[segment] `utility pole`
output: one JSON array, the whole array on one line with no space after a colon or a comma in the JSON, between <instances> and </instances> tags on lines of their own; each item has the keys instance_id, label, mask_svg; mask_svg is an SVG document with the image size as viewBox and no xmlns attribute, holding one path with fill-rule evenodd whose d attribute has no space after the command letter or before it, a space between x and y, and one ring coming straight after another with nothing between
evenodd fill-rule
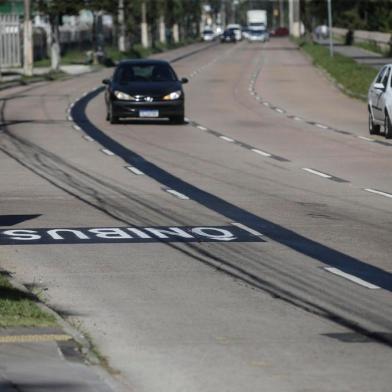
<instances>
[{"instance_id":1,"label":"utility pole","mask_svg":"<svg viewBox=\"0 0 392 392\"><path fill-rule=\"evenodd\" d=\"M33 76L33 36L31 16L31 5L30 0L24 0L24 37L23 41L24 45L24 76Z\"/></svg>"},{"instance_id":2,"label":"utility pole","mask_svg":"<svg viewBox=\"0 0 392 392\"><path fill-rule=\"evenodd\" d=\"M329 42L330 56L333 57L334 55L333 41L332 22L332 1L330 0L328 0L328 19L329 29L328 27L329 33Z\"/></svg>"},{"instance_id":3,"label":"utility pole","mask_svg":"<svg viewBox=\"0 0 392 392\"><path fill-rule=\"evenodd\" d=\"M125 24L124 7L124 0L119 0L118 3L118 23L119 27L118 42L118 48L120 52L124 53L127 51L126 38L126 28Z\"/></svg>"},{"instance_id":4,"label":"utility pole","mask_svg":"<svg viewBox=\"0 0 392 392\"><path fill-rule=\"evenodd\" d=\"M285 25L284 10L284 2L283 0L279 0L279 9L280 23L280 27L283 27Z\"/></svg>"},{"instance_id":5,"label":"utility pole","mask_svg":"<svg viewBox=\"0 0 392 392\"><path fill-rule=\"evenodd\" d=\"M301 36L301 30L300 9L300 0L289 0L289 27L290 33L292 36L297 37L297 38Z\"/></svg>"},{"instance_id":6,"label":"utility pole","mask_svg":"<svg viewBox=\"0 0 392 392\"><path fill-rule=\"evenodd\" d=\"M147 11L146 2L147 1L143 0L141 6L141 13L142 17L141 28L141 37L142 45L145 49L149 47L148 33L147 14Z\"/></svg>"}]
</instances>

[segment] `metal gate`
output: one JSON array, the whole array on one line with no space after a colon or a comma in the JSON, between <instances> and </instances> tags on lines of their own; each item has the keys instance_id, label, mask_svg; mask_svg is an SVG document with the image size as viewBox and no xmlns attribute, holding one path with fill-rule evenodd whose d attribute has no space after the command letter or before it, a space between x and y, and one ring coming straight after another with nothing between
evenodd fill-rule
<instances>
[{"instance_id":1,"label":"metal gate","mask_svg":"<svg viewBox=\"0 0 392 392\"><path fill-rule=\"evenodd\" d=\"M0 68L17 67L21 67L21 26L18 15L14 15L10 14L6 15L4 14L0 15Z\"/></svg>"}]
</instances>

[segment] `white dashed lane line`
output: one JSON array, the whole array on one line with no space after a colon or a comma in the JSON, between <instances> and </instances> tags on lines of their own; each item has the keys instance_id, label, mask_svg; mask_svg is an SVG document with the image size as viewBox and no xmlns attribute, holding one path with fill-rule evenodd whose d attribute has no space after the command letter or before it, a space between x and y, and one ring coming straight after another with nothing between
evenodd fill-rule
<instances>
[{"instance_id":1,"label":"white dashed lane line","mask_svg":"<svg viewBox=\"0 0 392 392\"><path fill-rule=\"evenodd\" d=\"M325 178L330 179L332 178L332 176L322 172L309 168L302 168L303 170L315 175Z\"/></svg>"},{"instance_id":2,"label":"white dashed lane line","mask_svg":"<svg viewBox=\"0 0 392 392\"><path fill-rule=\"evenodd\" d=\"M366 141L373 142L376 140L366 137L362 136L358 136L358 138Z\"/></svg>"},{"instance_id":3,"label":"white dashed lane line","mask_svg":"<svg viewBox=\"0 0 392 392\"><path fill-rule=\"evenodd\" d=\"M367 189L363 189L366 191L372 193L389 198L392 198L392 194L385 192L369 188L365 188Z\"/></svg>"},{"instance_id":4,"label":"white dashed lane line","mask_svg":"<svg viewBox=\"0 0 392 392\"><path fill-rule=\"evenodd\" d=\"M138 175L144 175L144 173L140 170L134 167L130 166L126 166L126 170L127 169L133 173L133 174Z\"/></svg>"},{"instance_id":5,"label":"white dashed lane line","mask_svg":"<svg viewBox=\"0 0 392 392\"><path fill-rule=\"evenodd\" d=\"M252 149L250 150L260 155L267 157L271 157L273 155L271 154L258 149Z\"/></svg>"},{"instance_id":6,"label":"white dashed lane line","mask_svg":"<svg viewBox=\"0 0 392 392\"><path fill-rule=\"evenodd\" d=\"M219 136L219 138L227 142L233 143L234 141L234 140L228 137L224 136Z\"/></svg>"},{"instance_id":7,"label":"white dashed lane line","mask_svg":"<svg viewBox=\"0 0 392 392\"><path fill-rule=\"evenodd\" d=\"M109 156L114 156L115 154L111 151L107 149L101 149L100 151L105 154Z\"/></svg>"},{"instance_id":8,"label":"white dashed lane line","mask_svg":"<svg viewBox=\"0 0 392 392\"><path fill-rule=\"evenodd\" d=\"M95 140L91 137L87 135L84 135L83 138L84 139L90 142Z\"/></svg>"},{"instance_id":9,"label":"white dashed lane line","mask_svg":"<svg viewBox=\"0 0 392 392\"><path fill-rule=\"evenodd\" d=\"M372 284L362 279L333 267L325 267L324 269L329 272L336 275L351 281L357 284L367 288L370 289L380 289L380 287Z\"/></svg>"},{"instance_id":10,"label":"white dashed lane line","mask_svg":"<svg viewBox=\"0 0 392 392\"><path fill-rule=\"evenodd\" d=\"M187 196L179 192L172 189L163 189L167 192L171 194L179 199L184 200L189 200L191 199Z\"/></svg>"}]
</instances>

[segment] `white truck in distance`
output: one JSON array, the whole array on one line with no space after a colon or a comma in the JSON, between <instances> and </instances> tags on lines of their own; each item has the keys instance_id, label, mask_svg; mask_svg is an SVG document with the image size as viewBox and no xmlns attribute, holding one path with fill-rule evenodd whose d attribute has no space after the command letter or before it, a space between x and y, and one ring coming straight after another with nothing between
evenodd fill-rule
<instances>
[{"instance_id":1,"label":"white truck in distance","mask_svg":"<svg viewBox=\"0 0 392 392\"><path fill-rule=\"evenodd\" d=\"M263 28L266 29L267 27L267 11L265 10L251 10L247 11L247 22L248 28L252 30L254 29L258 30Z\"/></svg>"},{"instance_id":2,"label":"white truck in distance","mask_svg":"<svg viewBox=\"0 0 392 392\"><path fill-rule=\"evenodd\" d=\"M267 10L248 10L247 13L247 22L249 31L248 32L248 41L253 42L257 41L264 42L269 39L269 35L267 29Z\"/></svg>"}]
</instances>

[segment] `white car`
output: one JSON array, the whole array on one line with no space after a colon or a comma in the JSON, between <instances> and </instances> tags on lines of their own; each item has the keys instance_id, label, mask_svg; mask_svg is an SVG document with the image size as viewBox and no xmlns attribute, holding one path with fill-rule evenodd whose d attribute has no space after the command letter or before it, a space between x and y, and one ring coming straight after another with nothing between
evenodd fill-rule
<instances>
[{"instance_id":1,"label":"white car","mask_svg":"<svg viewBox=\"0 0 392 392\"><path fill-rule=\"evenodd\" d=\"M251 42L266 42L268 39L268 33L266 29L251 29L249 32L248 41Z\"/></svg>"},{"instance_id":2,"label":"white car","mask_svg":"<svg viewBox=\"0 0 392 392\"><path fill-rule=\"evenodd\" d=\"M215 38L215 34L213 30L211 29L204 29L202 33L202 37L204 41L213 41Z\"/></svg>"},{"instance_id":3,"label":"white car","mask_svg":"<svg viewBox=\"0 0 392 392\"><path fill-rule=\"evenodd\" d=\"M386 64L380 71L372 83L369 89L368 96L369 126L369 134L378 134L383 127L385 138L392 138L392 82L392 64Z\"/></svg>"}]
</instances>

